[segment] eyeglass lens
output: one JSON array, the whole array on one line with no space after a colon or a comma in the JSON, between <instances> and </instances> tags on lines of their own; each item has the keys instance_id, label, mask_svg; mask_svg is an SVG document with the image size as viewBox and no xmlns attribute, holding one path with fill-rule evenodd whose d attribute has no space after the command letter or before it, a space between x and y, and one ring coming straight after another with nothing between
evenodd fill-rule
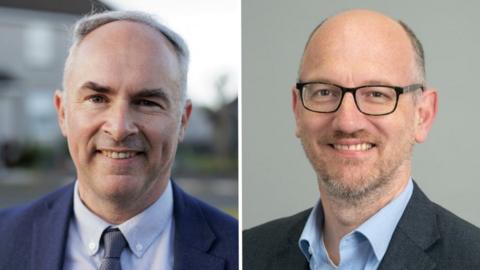
<instances>
[{"instance_id":1,"label":"eyeglass lens","mask_svg":"<svg viewBox=\"0 0 480 270\"><path fill-rule=\"evenodd\" d=\"M367 114L385 114L394 110L397 100L397 95L395 90L391 87L379 86L367 86L356 89L355 93L355 101L360 111ZM318 83L304 85L303 92L303 100L304 104L308 109L319 112L332 112L337 110L342 100L342 90L340 87L333 85Z\"/></svg>"}]
</instances>

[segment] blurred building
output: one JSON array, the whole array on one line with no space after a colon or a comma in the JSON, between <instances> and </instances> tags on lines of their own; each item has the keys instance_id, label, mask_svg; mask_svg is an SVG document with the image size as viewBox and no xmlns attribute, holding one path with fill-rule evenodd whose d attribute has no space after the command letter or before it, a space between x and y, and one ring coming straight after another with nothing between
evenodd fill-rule
<instances>
[{"instance_id":1,"label":"blurred building","mask_svg":"<svg viewBox=\"0 0 480 270\"><path fill-rule=\"evenodd\" d=\"M94 9L109 9L109 7L97 1L73 0L66 1L26 0L0 0L0 7L0 77L0 142L13 142L33 141L49 145L54 144L60 135L52 102L53 91L61 88L64 61L70 44L71 24L81 16L90 12Z\"/></svg>"},{"instance_id":2,"label":"blurred building","mask_svg":"<svg viewBox=\"0 0 480 270\"><path fill-rule=\"evenodd\" d=\"M193 106L191 117L183 143L193 148L199 152L207 152L223 156L232 155L236 156L238 148L238 99L236 98L232 101L223 105L218 110L213 110L206 107Z\"/></svg>"}]
</instances>

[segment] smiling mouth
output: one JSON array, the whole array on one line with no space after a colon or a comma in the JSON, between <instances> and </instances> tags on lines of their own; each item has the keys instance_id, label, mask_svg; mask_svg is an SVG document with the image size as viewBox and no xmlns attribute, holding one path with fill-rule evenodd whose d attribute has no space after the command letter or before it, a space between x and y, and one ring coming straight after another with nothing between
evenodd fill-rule
<instances>
[{"instance_id":1,"label":"smiling mouth","mask_svg":"<svg viewBox=\"0 0 480 270\"><path fill-rule=\"evenodd\" d=\"M361 143L359 144L330 144L330 146L337 150L348 151L367 151L376 146L374 144L366 143Z\"/></svg>"},{"instance_id":2,"label":"smiling mouth","mask_svg":"<svg viewBox=\"0 0 480 270\"><path fill-rule=\"evenodd\" d=\"M132 151L116 151L103 150L99 151L101 154L109 158L116 159L126 159L135 157L136 155L140 154L140 152Z\"/></svg>"}]
</instances>

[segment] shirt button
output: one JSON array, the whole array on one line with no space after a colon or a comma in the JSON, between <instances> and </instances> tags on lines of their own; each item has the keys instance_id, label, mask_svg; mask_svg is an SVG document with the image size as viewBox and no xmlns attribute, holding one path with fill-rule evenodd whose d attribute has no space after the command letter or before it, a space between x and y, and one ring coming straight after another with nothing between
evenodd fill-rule
<instances>
[{"instance_id":1,"label":"shirt button","mask_svg":"<svg viewBox=\"0 0 480 270\"><path fill-rule=\"evenodd\" d=\"M96 244L94 242L90 242L88 246L90 250L94 250L96 248Z\"/></svg>"},{"instance_id":2,"label":"shirt button","mask_svg":"<svg viewBox=\"0 0 480 270\"><path fill-rule=\"evenodd\" d=\"M136 244L136 247L137 251L142 251L143 249L143 245L141 244Z\"/></svg>"}]
</instances>

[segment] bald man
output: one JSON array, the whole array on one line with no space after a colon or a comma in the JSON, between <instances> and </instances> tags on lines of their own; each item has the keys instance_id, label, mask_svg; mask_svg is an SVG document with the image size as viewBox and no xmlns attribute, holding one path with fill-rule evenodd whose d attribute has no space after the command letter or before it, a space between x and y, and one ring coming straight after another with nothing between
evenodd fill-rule
<instances>
[{"instance_id":1,"label":"bald man","mask_svg":"<svg viewBox=\"0 0 480 270\"><path fill-rule=\"evenodd\" d=\"M244 269L350 269L415 269L480 269L480 230L429 200L412 179L411 161L414 144L425 141L437 112L437 92L426 85L423 50L419 41L405 24L375 12L364 10L354 10L341 13L326 20L313 31L305 47L298 74L298 81L291 91L292 107L296 122L296 133L317 176L320 199L313 208L289 217L272 221L244 232Z\"/></svg>"}]
</instances>

